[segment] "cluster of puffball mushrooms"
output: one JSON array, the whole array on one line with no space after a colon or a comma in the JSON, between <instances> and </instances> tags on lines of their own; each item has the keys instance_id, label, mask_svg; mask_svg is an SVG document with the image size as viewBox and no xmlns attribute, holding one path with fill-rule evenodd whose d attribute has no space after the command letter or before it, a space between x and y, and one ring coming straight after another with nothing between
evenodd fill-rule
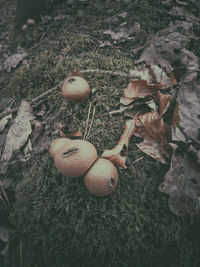
<instances>
[{"instance_id":1,"label":"cluster of puffball mushrooms","mask_svg":"<svg viewBox=\"0 0 200 267\"><path fill-rule=\"evenodd\" d=\"M59 172L68 178L72 178L84 176L84 183L87 189L93 194L97 196L104 196L108 195L115 190L118 182L118 174L117 170L111 161L100 157L98 157L97 151L93 144L85 140L77 139L73 140L68 138L59 138L54 140L50 148L50 153L53 159L54 159L55 165ZM77 76L71 76L65 80L62 88L62 92L63 96L71 102L76 103L80 102L88 98L90 94L90 89L89 85L85 79L81 77Z\"/></svg>"}]
</instances>

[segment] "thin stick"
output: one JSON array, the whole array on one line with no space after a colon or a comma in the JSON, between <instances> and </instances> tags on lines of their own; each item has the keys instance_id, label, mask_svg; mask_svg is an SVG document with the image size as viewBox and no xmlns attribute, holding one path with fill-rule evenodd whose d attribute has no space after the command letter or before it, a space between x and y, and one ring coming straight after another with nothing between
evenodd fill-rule
<instances>
[{"instance_id":1,"label":"thin stick","mask_svg":"<svg viewBox=\"0 0 200 267\"><path fill-rule=\"evenodd\" d=\"M80 70L80 73L94 73L103 74L107 74L117 76L128 78L134 78L134 76L132 75L121 72L116 72L104 70L96 69L89 69L87 70Z\"/></svg>"},{"instance_id":2,"label":"thin stick","mask_svg":"<svg viewBox=\"0 0 200 267\"><path fill-rule=\"evenodd\" d=\"M94 119L96 109L94 106L92 117L91 123L89 128L88 133L85 139L86 139L86 141L89 136L92 126Z\"/></svg>"},{"instance_id":3,"label":"thin stick","mask_svg":"<svg viewBox=\"0 0 200 267\"><path fill-rule=\"evenodd\" d=\"M89 106L87 119L86 122L86 126L84 135L83 139L85 140L87 133L88 126L90 114L91 108L92 103L90 102Z\"/></svg>"},{"instance_id":4,"label":"thin stick","mask_svg":"<svg viewBox=\"0 0 200 267\"><path fill-rule=\"evenodd\" d=\"M116 72L104 70L96 69L90 69L86 70L80 70L80 73L93 73L106 74L123 77L128 78L134 78L134 76L132 75L121 72ZM58 85L46 91L40 95L36 97L30 101L30 104L35 104L39 101L46 97L55 91L59 88L61 87L63 82L60 82ZM17 112L18 108L18 107L12 109L8 108L4 111L0 113L0 119L6 116L15 112ZM135 78L137 78L136 76Z\"/></svg>"},{"instance_id":5,"label":"thin stick","mask_svg":"<svg viewBox=\"0 0 200 267\"><path fill-rule=\"evenodd\" d=\"M133 162L134 163L135 163L143 159L143 156Z\"/></svg>"}]
</instances>

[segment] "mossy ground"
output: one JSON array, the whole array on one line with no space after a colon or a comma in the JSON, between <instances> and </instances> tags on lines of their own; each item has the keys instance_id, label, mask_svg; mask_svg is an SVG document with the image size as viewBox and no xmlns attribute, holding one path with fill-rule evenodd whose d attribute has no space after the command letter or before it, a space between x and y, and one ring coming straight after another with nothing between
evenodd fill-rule
<instances>
[{"instance_id":1,"label":"mossy ground","mask_svg":"<svg viewBox=\"0 0 200 267\"><path fill-rule=\"evenodd\" d=\"M82 179L68 179L57 172L48 153L36 156L29 163L29 169L25 172L19 169L15 173L11 171L14 195L10 212L9 222L15 229L11 236L11 246L12 266L62 267L67 266L143 266L183 266L188 267L199 266L200 262L198 251L199 246L197 236L193 235L191 227L183 218L176 217L170 212L168 207L167 196L159 192L158 188L168 167L161 165L139 151L131 138L129 149L129 163L127 169L119 170L119 184L114 193L105 198L98 198L90 194L85 187ZM95 69L101 69L126 73L135 66L130 56L130 50L144 43L149 34L168 26L169 18L161 19L159 6L154 6L147 1L112 1L96 2L81 6L75 3L71 10L65 3L59 4L52 15L67 14L64 20L53 20L46 29L40 23L30 30L21 40L21 44L27 48L28 54L27 63L22 65L11 74L4 73L1 79L2 83L1 90L1 95L15 98L18 104L22 98L31 99L61 82L72 70ZM109 111L117 109L122 90L128 83L128 79L106 74L84 74L94 92L86 102L79 104L71 104L62 98L60 90L49 96L46 103L56 115L48 122L53 128L56 122L66 120L70 115L80 124L80 130L84 133L88 113L89 103L96 109L94 121L88 140L96 146L99 156L106 149L110 149L116 145L122 133L124 125L123 117L109 117ZM134 41L129 41L117 46L98 49L98 39L104 38L100 30L114 28L114 23L101 22L106 18L122 11L128 12L127 23L141 22L142 34L136 35Z\"/></svg>"}]
</instances>

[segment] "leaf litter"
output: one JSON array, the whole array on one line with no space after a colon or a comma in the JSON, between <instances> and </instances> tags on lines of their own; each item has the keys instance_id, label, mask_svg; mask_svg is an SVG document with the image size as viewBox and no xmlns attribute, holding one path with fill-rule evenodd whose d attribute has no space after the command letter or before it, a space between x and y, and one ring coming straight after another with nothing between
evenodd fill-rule
<instances>
[{"instance_id":1,"label":"leaf litter","mask_svg":"<svg viewBox=\"0 0 200 267\"><path fill-rule=\"evenodd\" d=\"M129 138L133 135L143 138L143 141L135 145L146 154L164 164L171 164L170 169L164 178L164 182L160 186L160 191L169 195L169 206L172 212L178 215L188 214L192 215L200 211L199 197L200 191L199 181L200 163L196 158L200 153L200 87L197 80L197 73L199 69L199 64L198 59L195 54L185 48L193 37L187 33L190 28L190 23L182 24L179 23L179 29L184 27L187 34L183 34L174 30L174 26L158 33L147 41L146 45L138 49L141 53L141 57L134 62L143 64L143 68L131 70L132 74L137 76L138 80L132 80L125 89L120 101L121 106L120 111L133 117L134 125ZM126 163L129 140L124 143L124 136L127 126L125 126L124 132L117 146L110 150L106 150L102 156L107 156L110 160L124 168L126 167ZM150 99L157 106L156 110L140 115L140 108ZM181 143L194 144L196 148L195 153L193 149L193 162L188 158L191 153L187 146L183 148ZM159 83L154 87L148 84L154 82L158 83L164 80L169 93L164 93ZM179 80L175 79L174 72ZM143 103L135 104L142 100ZM162 73L162 77L156 73ZM182 151L178 153L181 147ZM127 108L131 104L131 108Z\"/></svg>"}]
</instances>

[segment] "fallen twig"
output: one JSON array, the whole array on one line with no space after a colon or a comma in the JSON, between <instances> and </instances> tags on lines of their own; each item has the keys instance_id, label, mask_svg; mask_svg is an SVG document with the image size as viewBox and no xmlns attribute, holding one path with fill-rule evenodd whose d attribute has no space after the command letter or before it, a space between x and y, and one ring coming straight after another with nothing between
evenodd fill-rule
<instances>
[{"instance_id":1,"label":"fallen twig","mask_svg":"<svg viewBox=\"0 0 200 267\"><path fill-rule=\"evenodd\" d=\"M81 70L78 72L83 73L94 73L103 74L107 74L117 76L128 78L134 78L134 76L132 75L121 72L115 72L106 70L94 69L90 69L86 70Z\"/></svg>"},{"instance_id":2,"label":"fallen twig","mask_svg":"<svg viewBox=\"0 0 200 267\"><path fill-rule=\"evenodd\" d=\"M96 69L89 69L87 70L80 70L80 73L93 73L106 74L123 77L128 78L137 78L132 75L121 72L116 72L104 70ZM44 98L49 95L53 92L60 88L63 82L60 82L58 85L46 91L40 95L31 100L30 102L31 106L33 104L39 103L37 102L41 100ZM18 108L19 107L16 107L12 109L8 108L4 110L4 111L0 113L0 119L6 116L15 112L17 112Z\"/></svg>"},{"instance_id":3,"label":"fallen twig","mask_svg":"<svg viewBox=\"0 0 200 267\"><path fill-rule=\"evenodd\" d=\"M84 135L83 139L85 139L86 138L88 126L90 114L91 108L91 101L89 105L87 120L86 121L86 126Z\"/></svg>"},{"instance_id":4,"label":"fallen twig","mask_svg":"<svg viewBox=\"0 0 200 267\"><path fill-rule=\"evenodd\" d=\"M36 97L30 101L30 105L31 103L32 105L37 103L44 98L49 95L53 92L57 90L59 88L60 88L63 82L60 83L56 86L46 91L40 95ZM4 111L0 113L0 119L6 116L15 112L17 112L18 108L19 107L16 107L12 109L8 108Z\"/></svg>"},{"instance_id":5,"label":"fallen twig","mask_svg":"<svg viewBox=\"0 0 200 267\"><path fill-rule=\"evenodd\" d=\"M92 118L88 132L85 138L87 140L89 136L93 123L96 110L95 106L93 110Z\"/></svg>"}]
</instances>

